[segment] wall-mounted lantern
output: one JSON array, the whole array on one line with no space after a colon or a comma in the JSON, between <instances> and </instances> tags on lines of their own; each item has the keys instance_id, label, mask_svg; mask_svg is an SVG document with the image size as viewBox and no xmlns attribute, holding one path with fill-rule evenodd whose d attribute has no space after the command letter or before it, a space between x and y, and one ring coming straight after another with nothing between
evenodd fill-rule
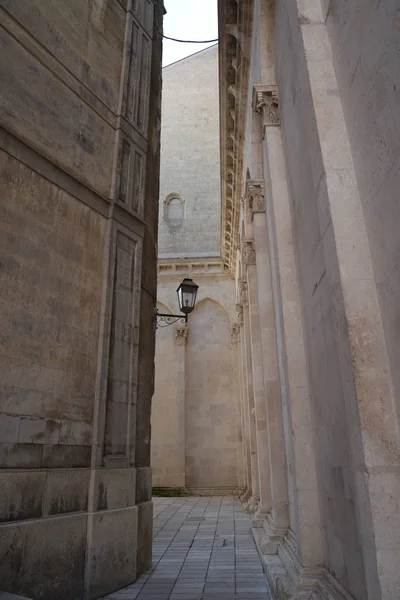
<instances>
[{"instance_id":1,"label":"wall-mounted lantern","mask_svg":"<svg viewBox=\"0 0 400 600\"><path fill-rule=\"evenodd\" d=\"M179 286L177 292L179 308L183 315L164 314L159 312L157 308L156 315L156 328L161 327L166 327L180 320L183 323L187 323L188 315L193 311L195 304L199 286L190 278L185 278Z\"/></svg>"}]
</instances>

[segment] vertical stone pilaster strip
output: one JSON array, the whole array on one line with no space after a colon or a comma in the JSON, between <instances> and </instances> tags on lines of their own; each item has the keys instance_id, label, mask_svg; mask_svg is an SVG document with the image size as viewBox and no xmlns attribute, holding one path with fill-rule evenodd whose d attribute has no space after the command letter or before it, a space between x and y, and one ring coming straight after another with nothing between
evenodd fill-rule
<instances>
[{"instance_id":1,"label":"vertical stone pilaster strip","mask_svg":"<svg viewBox=\"0 0 400 600\"><path fill-rule=\"evenodd\" d=\"M256 252L253 242L246 241L244 250L248 285L249 319L249 330L251 345L254 408L256 429L257 452L260 502L257 513L266 517L271 508L271 489L268 447L268 438L264 383L263 374L263 362L260 331L259 311L257 291Z\"/></svg>"},{"instance_id":2,"label":"vertical stone pilaster strip","mask_svg":"<svg viewBox=\"0 0 400 600\"><path fill-rule=\"evenodd\" d=\"M268 453L271 482L271 494L272 510L270 518L276 533L280 531L283 537L289 524L288 515L288 497L286 479L285 449L280 388L276 339L276 332L270 268L270 258L268 248L268 234L265 210L264 183L248 181L247 190L253 213L253 232L256 249L256 263L259 322L261 334L262 368L264 387L264 400L266 407L266 416L268 436Z\"/></svg>"},{"instance_id":3,"label":"vertical stone pilaster strip","mask_svg":"<svg viewBox=\"0 0 400 600\"><path fill-rule=\"evenodd\" d=\"M185 399L186 389L186 346L188 338L189 329L186 325L185 327L180 327L175 329L176 356L177 372L177 402L176 404L178 408L177 413L177 430L180 436L177 442L177 455L178 453L180 487L185 487L186 481L186 403Z\"/></svg>"},{"instance_id":4,"label":"vertical stone pilaster strip","mask_svg":"<svg viewBox=\"0 0 400 600\"><path fill-rule=\"evenodd\" d=\"M243 328L244 333L243 340L243 362L245 373L244 381L246 406L245 407L246 421L248 425L248 433L250 456L250 469L249 478L251 482L250 486L251 494L245 507L249 512L254 511L257 507L260 499L259 492L258 460L257 453L257 446L256 427L254 405L254 394L253 373L251 347L250 327L248 297L248 291L247 280L243 278L239 282L239 288L240 302L243 306L243 317L244 321Z\"/></svg>"},{"instance_id":5,"label":"vertical stone pilaster strip","mask_svg":"<svg viewBox=\"0 0 400 600\"><path fill-rule=\"evenodd\" d=\"M244 482L244 493L241 498L243 503L247 502L251 495L251 464L250 441L250 425L248 411L248 390L247 386L245 334L244 325L244 308L243 304L239 302L236 306L238 323L240 327L240 350L238 359L239 363L241 390L240 388L241 404L242 428L243 442L242 446L243 456Z\"/></svg>"},{"instance_id":6,"label":"vertical stone pilaster strip","mask_svg":"<svg viewBox=\"0 0 400 600\"><path fill-rule=\"evenodd\" d=\"M257 244L261 241L260 254L267 254L260 268L260 277L265 276L264 261L269 272L270 302L273 306L273 313L277 353L277 360L282 430L286 460L285 470L287 474L287 498L291 500L290 525L299 546L299 556L307 557L304 566L314 566L321 562L323 555L316 472L314 435L310 417L312 409L308 380L298 278L287 179L280 128L279 96L277 86L255 86L253 90L253 108L261 117L264 162L268 165L269 177L264 195L265 205L265 215L260 216L254 215ZM263 98L264 94L278 99L277 114L279 118L269 119ZM310 467L306 470L302 467L307 461ZM282 277L283 272L291 275ZM295 437L291 431L297 432ZM283 486L281 490L285 496Z\"/></svg>"},{"instance_id":7,"label":"vertical stone pilaster strip","mask_svg":"<svg viewBox=\"0 0 400 600\"><path fill-rule=\"evenodd\" d=\"M234 354L234 360L236 367L234 377L236 390L235 397L235 416L237 440L237 447L236 454L238 489L242 493L245 489L245 475L246 471L245 456L245 434L243 426L243 397L242 393L243 389L242 380L241 357L241 324L237 322L232 324L230 329L232 346L232 350Z\"/></svg>"},{"instance_id":8,"label":"vertical stone pilaster strip","mask_svg":"<svg viewBox=\"0 0 400 600\"><path fill-rule=\"evenodd\" d=\"M348 485L354 497L357 523L361 523L360 542L368 598L388 600L397 595L400 587L400 523L398 503L393 503L383 490L390 490L390 498L400 498L400 478L398 469L400 457L399 422L392 376L393 369L399 368L390 363L378 289L383 285L383 271L374 271L365 214L356 175L339 85L337 81L327 28L321 14L317 28L321 46L327 49L322 57L315 47L315 26L300 25L301 41L304 48L317 134L319 139L326 194L326 205L330 213L330 226L324 232L334 240L329 248L330 260L326 264L328 281L333 276L339 280L332 309L337 337L337 354L348 437L350 459L344 468L349 470ZM321 11L321 3L314 0L304 3L296 0L296 6L306 17L308 11ZM329 120L326 110L329 98ZM319 77L322 68L324 72L324 78ZM340 518L338 511L334 518Z\"/></svg>"}]
</instances>

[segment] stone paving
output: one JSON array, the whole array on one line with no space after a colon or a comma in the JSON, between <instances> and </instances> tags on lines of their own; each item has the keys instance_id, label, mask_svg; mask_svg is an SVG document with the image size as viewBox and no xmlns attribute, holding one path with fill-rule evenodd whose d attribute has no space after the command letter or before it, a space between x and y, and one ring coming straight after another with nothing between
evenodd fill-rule
<instances>
[{"instance_id":1,"label":"stone paving","mask_svg":"<svg viewBox=\"0 0 400 600\"><path fill-rule=\"evenodd\" d=\"M141 576L137 582L104 598L103 600L272 600L252 535L250 519L243 509L239 500L232 497L186 497L184 498L154 498L153 567L149 572Z\"/></svg>"}]
</instances>

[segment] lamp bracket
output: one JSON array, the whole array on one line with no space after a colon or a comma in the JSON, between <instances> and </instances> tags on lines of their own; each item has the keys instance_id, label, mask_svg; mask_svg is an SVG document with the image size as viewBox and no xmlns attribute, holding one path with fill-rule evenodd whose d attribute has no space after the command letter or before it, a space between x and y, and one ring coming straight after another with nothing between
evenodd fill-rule
<instances>
[{"instance_id":1,"label":"lamp bracket","mask_svg":"<svg viewBox=\"0 0 400 600\"><path fill-rule=\"evenodd\" d=\"M160 313L157 309L156 311L156 329L166 327L171 325L179 321L183 324L187 324L187 314L183 314L179 315Z\"/></svg>"}]
</instances>

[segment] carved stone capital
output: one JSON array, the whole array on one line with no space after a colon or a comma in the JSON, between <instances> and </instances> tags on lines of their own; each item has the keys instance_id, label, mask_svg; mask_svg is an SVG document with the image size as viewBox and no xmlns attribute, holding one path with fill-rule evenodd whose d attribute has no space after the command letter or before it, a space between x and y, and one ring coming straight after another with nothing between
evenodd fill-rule
<instances>
[{"instance_id":1,"label":"carved stone capital","mask_svg":"<svg viewBox=\"0 0 400 600\"><path fill-rule=\"evenodd\" d=\"M255 213L265 212L264 184L264 180L248 180L246 186L246 190L247 204L251 212L252 218Z\"/></svg>"},{"instance_id":2,"label":"carved stone capital","mask_svg":"<svg viewBox=\"0 0 400 600\"><path fill-rule=\"evenodd\" d=\"M247 267L248 266L255 265L256 263L256 254L253 242L251 241L246 241L243 248L244 252L244 261Z\"/></svg>"},{"instance_id":3,"label":"carved stone capital","mask_svg":"<svg viewBox=\"0 0 400 600\"><path fill-rule=\"evenodd\" d=\"M239 303L237 303L236 306L237 316L239 325L242 325L244 321L243 310L243 304Z\"/></svg>"},{"instance_id":4,"label":"carved stone capital","mask_svg":"<svg viewBox=\"0 0 400 600\"><path fill-rule=\"evenodd\" d=\"M239 342L240 340L240 324L238 323L234 323L236 324L231 325L231 339L233 344L235 344Z\"/></svg>"},{"instance_id":5,"label":"carved stone capital","mask_svg":"<svg viewBox=\"0 0 400 600\"><path fill-rule=\"evenodd\" d=\"M253 110L262 116L263 139L265 136L266 128L272 126L280 126L281 122L280 119L279 100L278 89L276 85L265 86L257 85L253 88Z\"/></svg>"},{"instance_id":6,"label":"carved stone capital","mask_svg":"<svg viewBox=\"0 0 400 600\"><path fill-rule=\"evenodd\" d=\"M176 328L175 331L175 341L177 346L184 346L186 343L188 335L188 331L189 331L188 327L183 327L181 328Z\"/></svg>"}]
</instances>

